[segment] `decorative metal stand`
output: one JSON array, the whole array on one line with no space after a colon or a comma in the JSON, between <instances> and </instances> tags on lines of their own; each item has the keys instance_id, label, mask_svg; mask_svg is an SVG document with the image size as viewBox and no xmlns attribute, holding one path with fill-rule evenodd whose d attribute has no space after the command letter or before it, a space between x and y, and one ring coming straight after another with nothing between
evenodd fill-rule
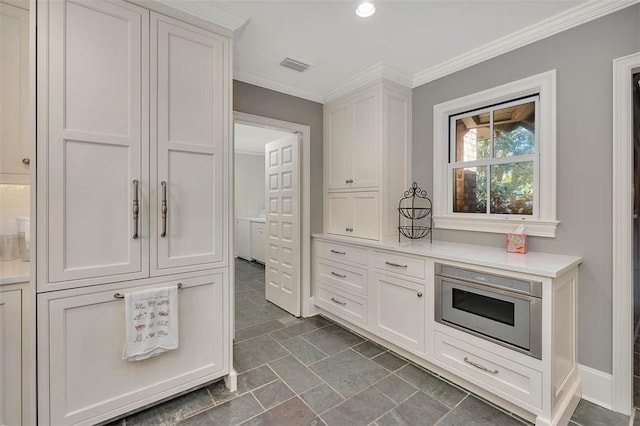
<instances>
[{"instance_id":1,"label":"decorative metal stand","mask_svg":"<svg viewBox=\"0 0 640 426\"><path fill-rule=\"evenodd\" d=\"M401 240L401 235L411 239L420 239L428 235L432 243L432 202L427 196L427 192L418 187L415 181L409 189L404 192L404 197L399 201L398 210L399 214L398 219L399 243ZM410 220L410 225L402 225L402 217Z\"/></svg>"}]
</instances>

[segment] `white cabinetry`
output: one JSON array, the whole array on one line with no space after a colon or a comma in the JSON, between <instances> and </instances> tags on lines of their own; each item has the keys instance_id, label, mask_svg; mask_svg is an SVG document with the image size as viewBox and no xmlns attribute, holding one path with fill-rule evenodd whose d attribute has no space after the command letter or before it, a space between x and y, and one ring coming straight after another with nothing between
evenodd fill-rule
<instances>
[{"instance_id":1,"label":"white cabinetry","mask_svg":"<svg viewBox=\"0 0 640 426\"><path fill-rule=\"evenodd\" d=\"M151 205L152 275L161 275L171 272L183 272L221 266L226 262L226 235L224 231L225 214L224 187L229 182L225 179L224 142L227 136L224 120L226 116L225 78L229 52L229 42L226 38L152 12L151 17L151 163Z\"/></svg>"},{"instance_id":2,"label":"white cabinetry","mask_svg":"<svg viewBox=\"0 0 640 426\"><path fill-rule=\"evenodd\" d=\"M400 346L420 353L424 352L425 327L425 290L424 285L405 280L373 273L370 302L372 307L372 328L388 340Z\"/></svg>"},{"instance_id":3,"label":"white cabinetry","mask_svg":"<svg viewBox=\"0 0 640 426\"><path fill-rule=\"evenodd\" d=\"M125 340L124 301L113 296L118 291L117 284L98 292L88 290L51 292L39 296L38 313L41 324L39 332L39 355L49 359L51 364L40 369L49 377L49 413L41 412L41 424L95 424L122 413L122 408L132 409L189 388L220 376L228 362L228 356L221 342L229 325L228 316L226 272L180 280L182 287L179 293L179 348L145 361L131 362L122 360L123 344ZM176 285L178 280L160 282L152 286ZM140 288L126 288L127 292L151 287L147 286Z\"/></svg>"},{"instance_id":4,"label":"white cabinetry","mask_svg":"<svg viewBox=\"0 0 640 426\"><path fill-rule=\"evenodd\" d=\"M38 417L43 424L98 423L231 373L231 344L229 306L229 180L230 39L123 1L88 1L66 0L38 3L38 56L44 59L38 69L38 97L47 101L38 112L39 159L37 192L38 230ZM180 314L179 349L148 360L133 363L120 359L124 343L124 302L113 294L178 284L184 284L179 293Z\"/></svg>"},{"instance_id":5,"label":"white cabinetry","mask_svg":"<svg viewBox=\"0 0 640 426\"><path fill-rule=\"evenodd\" d=\"M265 228L265 223L255 222L251 222L251 254L252 258L264 264L265 262L266 245Z\"/></svg>"},{"instance_id":6,"label":"white cabinetry","mask_svg":"<svg viewBox=\"0 0 640 426\"><path fill-rule=\"evenodd\" d=\"M581 396L576 347L576 303L579 257L531 253L526 256L505 253L503 248L446 243L414 243L399 246L396 242L356 240L324 234L315 237L314 300L321 313L388 347L411 360L503 407L541 425L558 425L567 423ZM540 359L524 353L513 347L495 342L436 321L438 303L434 277L436 261L444 265L515 280L541 283L542 324L529 328L532 338L541 338L542 353Z\"/></svg>"},{"instance_id":7,"label":"white cabinetry","mask_svg":"<svg viewBox=\"0 0 640 426\"><path fill-rule=\"evenodd\" d=\"M0 2L0 63L1 67L0 76L0 131L0 183L14 183L29 184L30 153L29 122L29 11Z\"/></svg>"},{"instance_id":8,"label":"white cabinetry","mask_svg":"<svg viewBox=\"0 0 640 426\"><path fill-rule=\"evenodd\" d=\"M371 191L369 192L331 192L327 194L327 210L328 214L327 223L327 232L329 233L371 239L377 239L379 226L379 205L378 192Z\"/></svg>"},{"instance_id":9,"label":"white cabinetry","mask_svg":"<svg viewBox=\"0 0 640 426\"><path fill-rule=\"evenodd\" d=\"M22 399L23 395L22 361L23 342L22 331L22 293L21 289L4 290L0 286L0 425L18 425L23 424L22 417Z\"/></svg>"},{"instance_id":10,"label":"white cabinetry","mask_svg":"<svg viewBox=\"0 0 640 426\"><path fill-rule=\"evenodd\" d=\"M46 206L48 234L48 263L41 269L49 278L39 282L41 291L199 270L226 265L227 236L225 232L226 169L224 165L226 126L222 125L228 103L225 94L229 44L227 39L155 13L151 14L151 57L149 53L149 12L124 2L104 2L76 3L52 2L50 23L51 39L47 174L39 176L48 180ZM151 141L149 137L149 56L151 65Z\"/></svg>"},{"instance_id":11,"label":"white cabinetry","mask_svg":"<svg viewBox=\"0 0 640 426\"><path fill-rule=\"evenodd\" d=\"M397 225L396 204L408 186L411 174L410 165L411 89L383 80L324 105L324 178L325 200L325 231L330 233L377 240L383 236L395 234Z\"/></svg>"},{"instance_id":12,"label":"white cabinetry","mask_svg":"<svg viewBox=\"0 0 640 426\"><path fill-rule=\"evenodd\" d=\"M97 282L142 278L148 276L148 197L149 191L148 168L148 80L147 57L149 12L128 3L98 1L78 2L50 2L49 75L47 158L40 164L47 164L48 171L38 170L41 186L47 187L48 195L39 199L38 211L47 213L46 223L41 220L39 224L48 227L48 241L38 259L48 261L41 270L49 276L47 280L38 280L39 289L45 290ZM139 201L138 220L133 219L133 205L136 197Z\"/></svg>"},{"instance_id":13,"label":"white cabinetry","mask_svg":"<svg viewBox=\"0 0 640 426\"><path fill-rule=\"evenodd\" d=\"M377 165L380 153L380 135L377 130L380 117L380 92L378 87L373 87L365 90L349 99L335 104L329 104L325 107L326 121L325 125L328 132L326 136L328 165L327 189L377 188L379 183L379 169L372 165Z\"/></svg>"}]
</instances>

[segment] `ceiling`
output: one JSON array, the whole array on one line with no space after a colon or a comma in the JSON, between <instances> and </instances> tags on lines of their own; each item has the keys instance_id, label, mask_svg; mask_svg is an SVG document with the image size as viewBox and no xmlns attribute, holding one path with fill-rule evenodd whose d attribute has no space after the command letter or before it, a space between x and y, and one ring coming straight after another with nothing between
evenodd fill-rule
<instances>
[{"instance_id":1,"label":"ceiling","mask_svg":"<svg viewBox=\"0 0 640 426\"><path fill-rule=\"evenodd\" d=\"M252 153L264 155L265 149L265 144L292 134L293 133L284 132L272 129L240 124L234 124L234 137L235 151L243 153Z\"/></svg>"},{"instance_id":2,"label":"ceiling","mask_svg":"<svg viewBox=\"0 0 640 426\"><path fill-rule=\"evenodd\" d=\"M576 0L505 0L495 1L473 0L464 1L452 0L379 0L375 1L377 11L373 17L364 19L354 13L357 1L336 0L260 1L231 0L214 2L215 7L234 16L249 18L249 22L238 30L234 42L234 78L273 89L322 102L336 94L336 88L348 84L350 80L377 68L393 73L394 80L415 87L417 75L496 41L508 44L511 36L526 29L531 30L545 21L563 19L568 13L594 1ZM311 68L301 74L278 65L286 56L311 64Z\"/></svg>"}]
</instances>

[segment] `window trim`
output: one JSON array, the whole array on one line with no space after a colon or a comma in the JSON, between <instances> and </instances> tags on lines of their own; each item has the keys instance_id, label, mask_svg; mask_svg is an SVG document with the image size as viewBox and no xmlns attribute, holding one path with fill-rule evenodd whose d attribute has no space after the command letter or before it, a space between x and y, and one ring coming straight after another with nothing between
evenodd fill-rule
<instances>
[{"instance_id":1,"label":"window trim","mask_svg":"<svg viewBox=\"0 0 640 426\"><path fill-rule=\"evenodd\" d=\"M556 219L556 69L443 103L434 106L433 181L434 227L442 229L449 229L501 233L513 232L519 224L524 224L529 236L555 237L556 229L559 223ZM536 217L530 217L515 215L495 215L459 213L453 213L451 204L452 186L449 181L450 121L451 116L528 96L539 94L539 115L536 119L538 128L537 142L538 168L538 213Z\"/></svg>"}]
</instances>

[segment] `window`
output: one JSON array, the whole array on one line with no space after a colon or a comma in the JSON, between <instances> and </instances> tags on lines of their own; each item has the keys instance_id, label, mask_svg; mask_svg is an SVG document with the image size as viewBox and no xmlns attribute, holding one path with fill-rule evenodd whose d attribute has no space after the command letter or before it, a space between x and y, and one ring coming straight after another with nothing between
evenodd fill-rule
<instances>
[{"instance_id":1,"label":"window","mask_svg":"<svg viewBox=\"0 0 640 426\"><path fill-rule=\"evenodd\" d=\"M512 232L521 223L525 224L527 235L554 237L557 223L555 214L555 70L435 106L434 111L434 220L436 228L468 230L503 233Z\"/></svg>"},{"instance_id":2,"label":"window","mask_svg":"<svg viewBox=\"0 0 640 426\"><path fill-rule=\"evenodd\" d=\"M450 117L449 140L450 155L448 173L453 185L451 200L453 212L471 214L503 214L529 216L537 216L537 183L534 178L538 175L536 117L539 96L532 97L493 106Z\"/></svg>"}]
</instances>

